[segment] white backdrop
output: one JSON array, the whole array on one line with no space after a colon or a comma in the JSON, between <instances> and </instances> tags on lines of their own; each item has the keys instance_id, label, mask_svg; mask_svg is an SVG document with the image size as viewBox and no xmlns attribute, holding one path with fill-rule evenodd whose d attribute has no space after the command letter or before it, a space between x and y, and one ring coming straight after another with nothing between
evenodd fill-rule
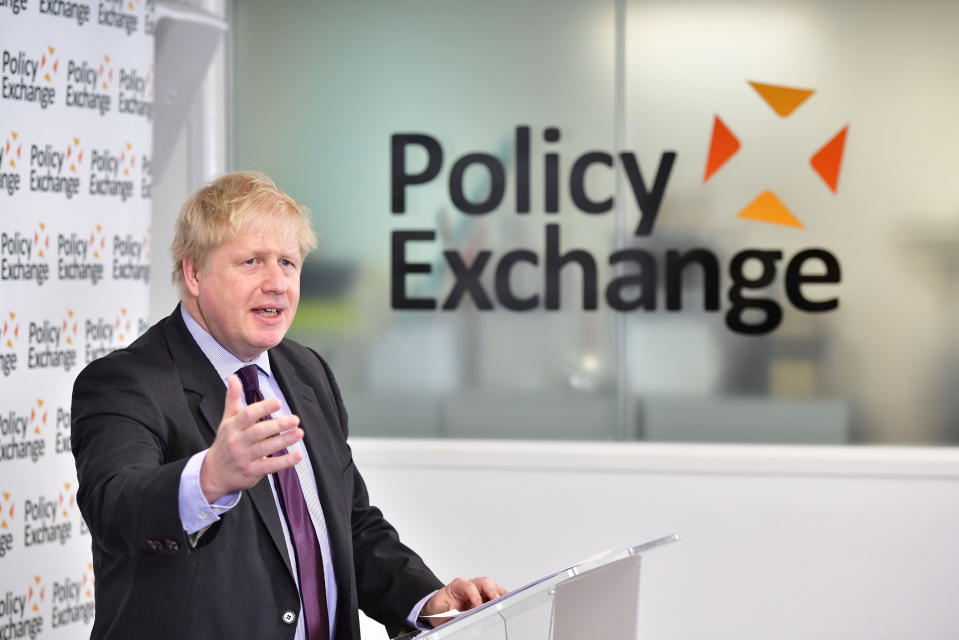
<instances>
[{"instance_id":1,"label":"white backdrop","mask_svg":"<svg viewBox=\"0 0 959 640\"><path fill-rule=\"evenodd\" d=\"M90 563L90 539L76 505L76 476L70 448L70 401L73 379L86 363L134 339L146 326L150 269L150 213L153 82L153 3L147 0L102 0L92 1L6 0L0 3L0 264L0 638L79 638L88 634L93 612L93 572Z\"/></svg>"}]
</instances>

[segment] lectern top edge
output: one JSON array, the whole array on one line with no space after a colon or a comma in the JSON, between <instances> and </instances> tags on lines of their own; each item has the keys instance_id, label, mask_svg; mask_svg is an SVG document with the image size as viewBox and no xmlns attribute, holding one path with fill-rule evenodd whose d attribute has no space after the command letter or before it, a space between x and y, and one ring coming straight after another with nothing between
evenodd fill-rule
<instances>
[{"instance_id":1,"label":"lectern top edge","mask_svg":"<svg viewBox=\"0 0 959 640\"><path fill-rule=\"evenodd\" d=\"M465 613L453 620L434 629L402 636L403 640L414 637L418 640L452 640L459 638L498 640L506 638L505 629L515 616L543 603L548 605L560 584L587 576L599 576L593 571L603 568L604 576L614 564L619 565L632 559L628 564L635 564L636 569L635 582L638 589L638 557L651 551L678 541L680 537L676 533L642 543L620 545L599 553L571 566L540 578L503 596ZM543 626L544 640L551 637L549 617ZM520 637L539 637L539 634L520 634ZM638 602L630 604L634 612Z\"/></svg>"},{"instance_id":2,"label":"lectern top edge","mask_svg":"<svg viewBox=\"0 0 959 640\"><path fill-rule=\"evenodd\" d=\"M679 534L675 533L670 535L631 547L628 550L631 555L639 555L668 544L676 542L680 540Z\"/></svg>"}]
</instances>

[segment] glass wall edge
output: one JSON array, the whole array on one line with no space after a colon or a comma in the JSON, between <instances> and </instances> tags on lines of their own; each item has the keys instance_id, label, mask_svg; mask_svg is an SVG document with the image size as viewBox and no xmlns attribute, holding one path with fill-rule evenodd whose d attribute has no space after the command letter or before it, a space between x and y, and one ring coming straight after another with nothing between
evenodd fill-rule
<instances>
[{"instance_id":1,"label":"glass wall edge","mask_svg":"<svg viewBox=\"0 0 959 640\"><path fill-rule=\"evenodd\" d=\"M356 459L364 468L413 466L421 468L450 469L493 469L618 472L627 473L713 473L722 474L813 475L936 478L959 480L959 447L768 445L707 444L474 440L352 438L350 442Z\"/></svg>"}]
</instances>

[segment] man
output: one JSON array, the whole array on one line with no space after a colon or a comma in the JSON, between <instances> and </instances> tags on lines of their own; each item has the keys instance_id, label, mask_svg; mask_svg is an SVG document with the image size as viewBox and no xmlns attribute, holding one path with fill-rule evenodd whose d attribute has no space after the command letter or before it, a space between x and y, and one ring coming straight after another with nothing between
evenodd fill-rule
<instances>
[{"instance_id":1,"label":"man","mask_svg":"<svg viewBox=\"0 0 959 640\"><path fill-rule=\"evenodd\" d=\"M452 609L466 610L505 592L490 579L457 579L444 587L371 504L347 442L347 415L331 370L318 353L284 338L297 309L301 263L316 243L306 210L260 173L227 174L196 192L185 204L178 219L172 249L181 305L132 344L89 365L79 376L74 387L72 440L79 481L78 502L92 535L97 609L91 638L294 638L298 640L359 640L358 607L386 626L391 635L424 623L424 617Z\"/></svg>"}]
</instances>

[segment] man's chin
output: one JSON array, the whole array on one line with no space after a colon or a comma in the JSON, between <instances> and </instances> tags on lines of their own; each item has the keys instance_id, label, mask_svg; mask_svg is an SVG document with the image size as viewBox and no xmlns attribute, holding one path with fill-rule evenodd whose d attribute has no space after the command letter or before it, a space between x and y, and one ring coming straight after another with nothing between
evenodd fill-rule
<instances>
[{"instance_id":1,"label":"man's chin","mask_svg":"<svg viewBox=\"0 0 959 640\"><path fill-rule=\"evenodd\" d=\"M288 326L278 330L267 332L261 332L252 343L260 352L265 351L278 345L284 338L288 330Z\"/></svg>"}]
</instances>

